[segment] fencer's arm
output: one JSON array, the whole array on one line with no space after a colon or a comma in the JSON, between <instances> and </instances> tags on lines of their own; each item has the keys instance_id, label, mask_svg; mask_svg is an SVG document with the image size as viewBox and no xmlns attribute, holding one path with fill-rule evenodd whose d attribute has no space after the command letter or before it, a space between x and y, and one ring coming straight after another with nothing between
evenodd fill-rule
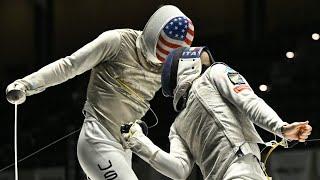
<instances>
[{"instance_id":1,"label":"fencer's arm","mask_svg":"<svg viewBox=\"0 0 320 180\"><path fill-rule=\"evenodd\" d=\"M243 112L249 115L250 120L257 125L267 130L276 134L281 137L283 137L281 130L282 127L288 123L282 121L280 117L277 114L270 106L266 104L264 100L257 96L249 85L245 78L235 71L223 64L218 64L211 67L210 77L213 81L221 95L230 101L234 105Z\"/></svg>"},{"instance_id":2,"label":"fencer's arm","mask_svg":"<svg viewBox=\"0 0 320 180\"><path fill-rule=\"evenodd\" d=\"M147 137L143 134L141 129L139 125L135 124L130 129L132 134L127 140L128 145L132 151L136 154L160 173L173 179L186 179L190 174L192 170L194 164L190 153L179 136L177 135L173 124L171 128L169 137L170 141L170 154L162 150L157 146Z\"/></svg>"},{"instance_id":3,"label":"fencer's arm","mask_svg":"<svg viewBox=\"0 0 320 180\"><path fill-rule=\"evenodd\" d=\"M75 52L71 55L60 59L45 66L39 70L29 75L18 81L20 81L27 86L26 94L31 95L45 90L45 88L59 84L68 80L72 78L77 75L81 74L95 66L103 60L110 59L117 54L120 48L120 35L115 31L107 31L102 34L94 40L81 48Z\"/></svg>"}]
</instances>

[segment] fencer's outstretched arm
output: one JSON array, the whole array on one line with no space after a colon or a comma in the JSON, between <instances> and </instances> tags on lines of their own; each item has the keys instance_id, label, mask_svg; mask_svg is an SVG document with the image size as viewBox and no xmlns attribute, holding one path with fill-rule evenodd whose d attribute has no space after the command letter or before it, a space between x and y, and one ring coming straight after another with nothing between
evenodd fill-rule
<instances>
[{"instance_id":1,"label":"fencer's outstretched arm","mask_svg":"<svg viewBox=\"0 0 320 180\"><path fill-rule=\"evenodd\" d=\"M186 179L190 174L192 170L194 163L191 154L185 146L181 138L177 135L173 124L170 129L170 133L169 137L170 143L170 154L162 150L157 146L147 137L143 133L140 126L135 122L131 127L129 133L123 134L124 138L127 140L127 144L130 149L136 154L160 173L173 179Z\"/></svg>"},{"instance_id":2,"label":"fencer's outstretched arm","mask_svg":"<svg viewBox=\"0 0 320 180\"><path fill-rule=\"evenodd\" d=\"M112 31L107 31L102 34L94 40L78 50L71 55L60 59L45 66L39 70L25 77L14 82L8 86L7 91L15 87L23 91L25 91L26 95L30 95L38 93L44 90L48 87L56 85L66 81L67 80L72 78L77 75L81 74L86 71L92 68L102 61L110 59L117 54L120 48L120 35L118 32L110 30Z\"/></svg>"},{"instance_id":3,"label":"fencer's outstretched arm","mask_svg":"<svg viewBox=\"0 0 320 180\"><path fill-rule=\"evenodd\" d=\"M221 95L231 102L234 105L243 112L249 115L251 121L261 127L267 130L276 134L281 137L283 137L281 130L282 127L288 123L284 122L270 106L265 103L265 101L258 97L253 91L246 80L240 74L229 67L223 64L216 64L211 68L210 75L210 79L216 86Z\"/></svg>"}]
</instances>

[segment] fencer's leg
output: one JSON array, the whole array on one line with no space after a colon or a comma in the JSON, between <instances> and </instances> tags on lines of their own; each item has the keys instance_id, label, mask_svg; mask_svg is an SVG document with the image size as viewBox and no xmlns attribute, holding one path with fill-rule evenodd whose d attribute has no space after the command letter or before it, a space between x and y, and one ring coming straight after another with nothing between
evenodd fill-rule
<instances>
[{"instance_id":1,"label":"fencer's leg","mask_svg":"<svg viewBox=\"0 0 320 180\"><path fill-rule=\"evenodd\" d=\"M267 180L267 177L265 176L263 171L259 163L257 158L252 154L247 154L240 157L237 157L228 168L223 178L223 180Z\"/></svg>"},{"instance_id":2,"label":"fencer's leg","mask_svg":"<svg viewBox=\"0 0 320 180\"><path fill-rule=\"evenodd\" d=\"M138 179L135 174L131 167L131 159L132 153L130 150L124 151L120 143L117 142L107 131L101 124L94 120L88 120L84 122L79 138L77 150L78 159L81 166L84 171L91 180L136 180Z\"/></svg>"}]
</instances>

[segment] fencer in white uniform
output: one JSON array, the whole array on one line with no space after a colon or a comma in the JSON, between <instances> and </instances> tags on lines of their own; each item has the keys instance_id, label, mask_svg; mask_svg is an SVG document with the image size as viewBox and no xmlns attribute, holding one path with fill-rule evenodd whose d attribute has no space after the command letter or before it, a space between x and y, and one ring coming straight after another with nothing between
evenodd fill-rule
<instances>
[{"instance_id":1,"label":"fencer in white uniform","mask_svg":"<svg viewBox=\"0 0 320 180\"><path fill-rule=\"evenodd\" d=\"M162 89L164 95L173 97L173 104L176 111L180 112L171 126L169 135L170 145L170 154L163 151L142 133L141 128L137 123L133 124L128 133L123 134L128 146L135 153L147 162L159 172L173 179L187 179L195 163L199 166L204 179L211 180L228 180L235 179L258 180L267 179L260 165L260 152L257 143L264 143L254 127L255 124L283 138L294 140L304 141L310 135L312 127L306 122L297 122L289 124L281 120L274 110L267 105L263 100L256 95L243 76L225 64L214 62L209 50L204 47L193 47L189 48L178 48L169 54L165 63L162 75Z\"/></svg>"},{"instance_id":2,"label":"fencer in white uniform","mask_svg":"<svg viewBox=\"0 0 320 180\"><path fill-rule=\"evenodd\" d=\"M149 102L154 96L161 86L160 79L164 61L171 50L180 47L190 46L194 36L194 28L191 20L176 7L171 5L166 5L159 8L150 18L143 31L128 29L119 29L106 31L94 40L83 47L71 55L56 61L25 77L17 80L8 86L6 91L9 102L19 104L24 102L26 97L43 91L47 88L64 82L86 71L91 70L90 80L88 85L87 94L87 98L83 110L85 118L79 138L78 142L77 151L78 159L83 170L92 180L113 179L131 180L137 178L131 167L131 151L123 149L120 128L121 124L132 122L143 117L149 109Z\"/></svg>"}]
</instances>

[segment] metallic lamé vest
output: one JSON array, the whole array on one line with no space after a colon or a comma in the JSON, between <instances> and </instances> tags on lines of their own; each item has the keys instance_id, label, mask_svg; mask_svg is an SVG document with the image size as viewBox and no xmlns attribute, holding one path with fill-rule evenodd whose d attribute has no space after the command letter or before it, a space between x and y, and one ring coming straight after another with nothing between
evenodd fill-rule
<instances>
[{"instance_id":1,"label":"metallic lam\u00e9 vest","mask_svg":"<svg viewBox=\"0 0 320 180\"><path fill-rule=\"evenodd\" d=\"M118 29L104 32L98 37L75 52L71 55L53 62L47 65L22 79L28 85L27 90L28 95L36 94L43 91L47 88L64 82L91 69L91 75L87 91L87 100L84 107L84 111L90 114L104 125L116 139L120 140L120 126L124 123L131 122L141 118L145 114L149 107L149 102L160 88L160 77L162 65L154 65L147 61L142 54L140 47L141 31L129 29Z\"/></svg>"},{"instance_id":2,"label":"metallic lam\u00e9 vest","mask_svg":"<svg viewBox=\"0 0 320 180\"><path fill-rule=\"evenodd\" d=\"M251 153L260 159L260 153L257 143L264 143L254 127L253 122L258 124L275 133L279 134L279 130L283 124L283 122L270 107L267 106L263 100L258 97L253 93L249 93L236 107L228 98L232 97L227 94L222 94L222 89L231 94L232 89L227 85L218 88L216 81L229 81L221 75L214 83L212 73L214 71L220 71L222 75L229 68L223 64L220 64L212 66L200 77L194 81L190 91L186 107L179 115L174 122L173 127L178 135L182 138L193 157L193 159L199 167L205 179L221 179L240 148L246 154ZM250 108L248 113L239 108L243 103L245 105L252 102L247 102L249 96L252 100L257 102L257 109L252 110L256 112L251 112ZM261 116L261 114L266 114L266 116Z\"/></svg>"},{"instance_id":3,"label":"metallic lam\u00e9 vest","mask_svg":"<svg viewBox=\"0 0 320 180\"><path fill-rule=\"evenodd\" d=\"M125 123L132 122L143 117L149 108L149 102L154 96L156 91L158 91L160 87L160 78L161 66L152 65L145 60L136 46L136 40L140 33L140 32L129 30L119 30L121 39L119 52L111 59L105 61L94 67L92 70L87 92L87 101L85 105L84 110L88 112L104 125L116 139L120 140L120 126Z\"/></svg>"}]
</instances>

